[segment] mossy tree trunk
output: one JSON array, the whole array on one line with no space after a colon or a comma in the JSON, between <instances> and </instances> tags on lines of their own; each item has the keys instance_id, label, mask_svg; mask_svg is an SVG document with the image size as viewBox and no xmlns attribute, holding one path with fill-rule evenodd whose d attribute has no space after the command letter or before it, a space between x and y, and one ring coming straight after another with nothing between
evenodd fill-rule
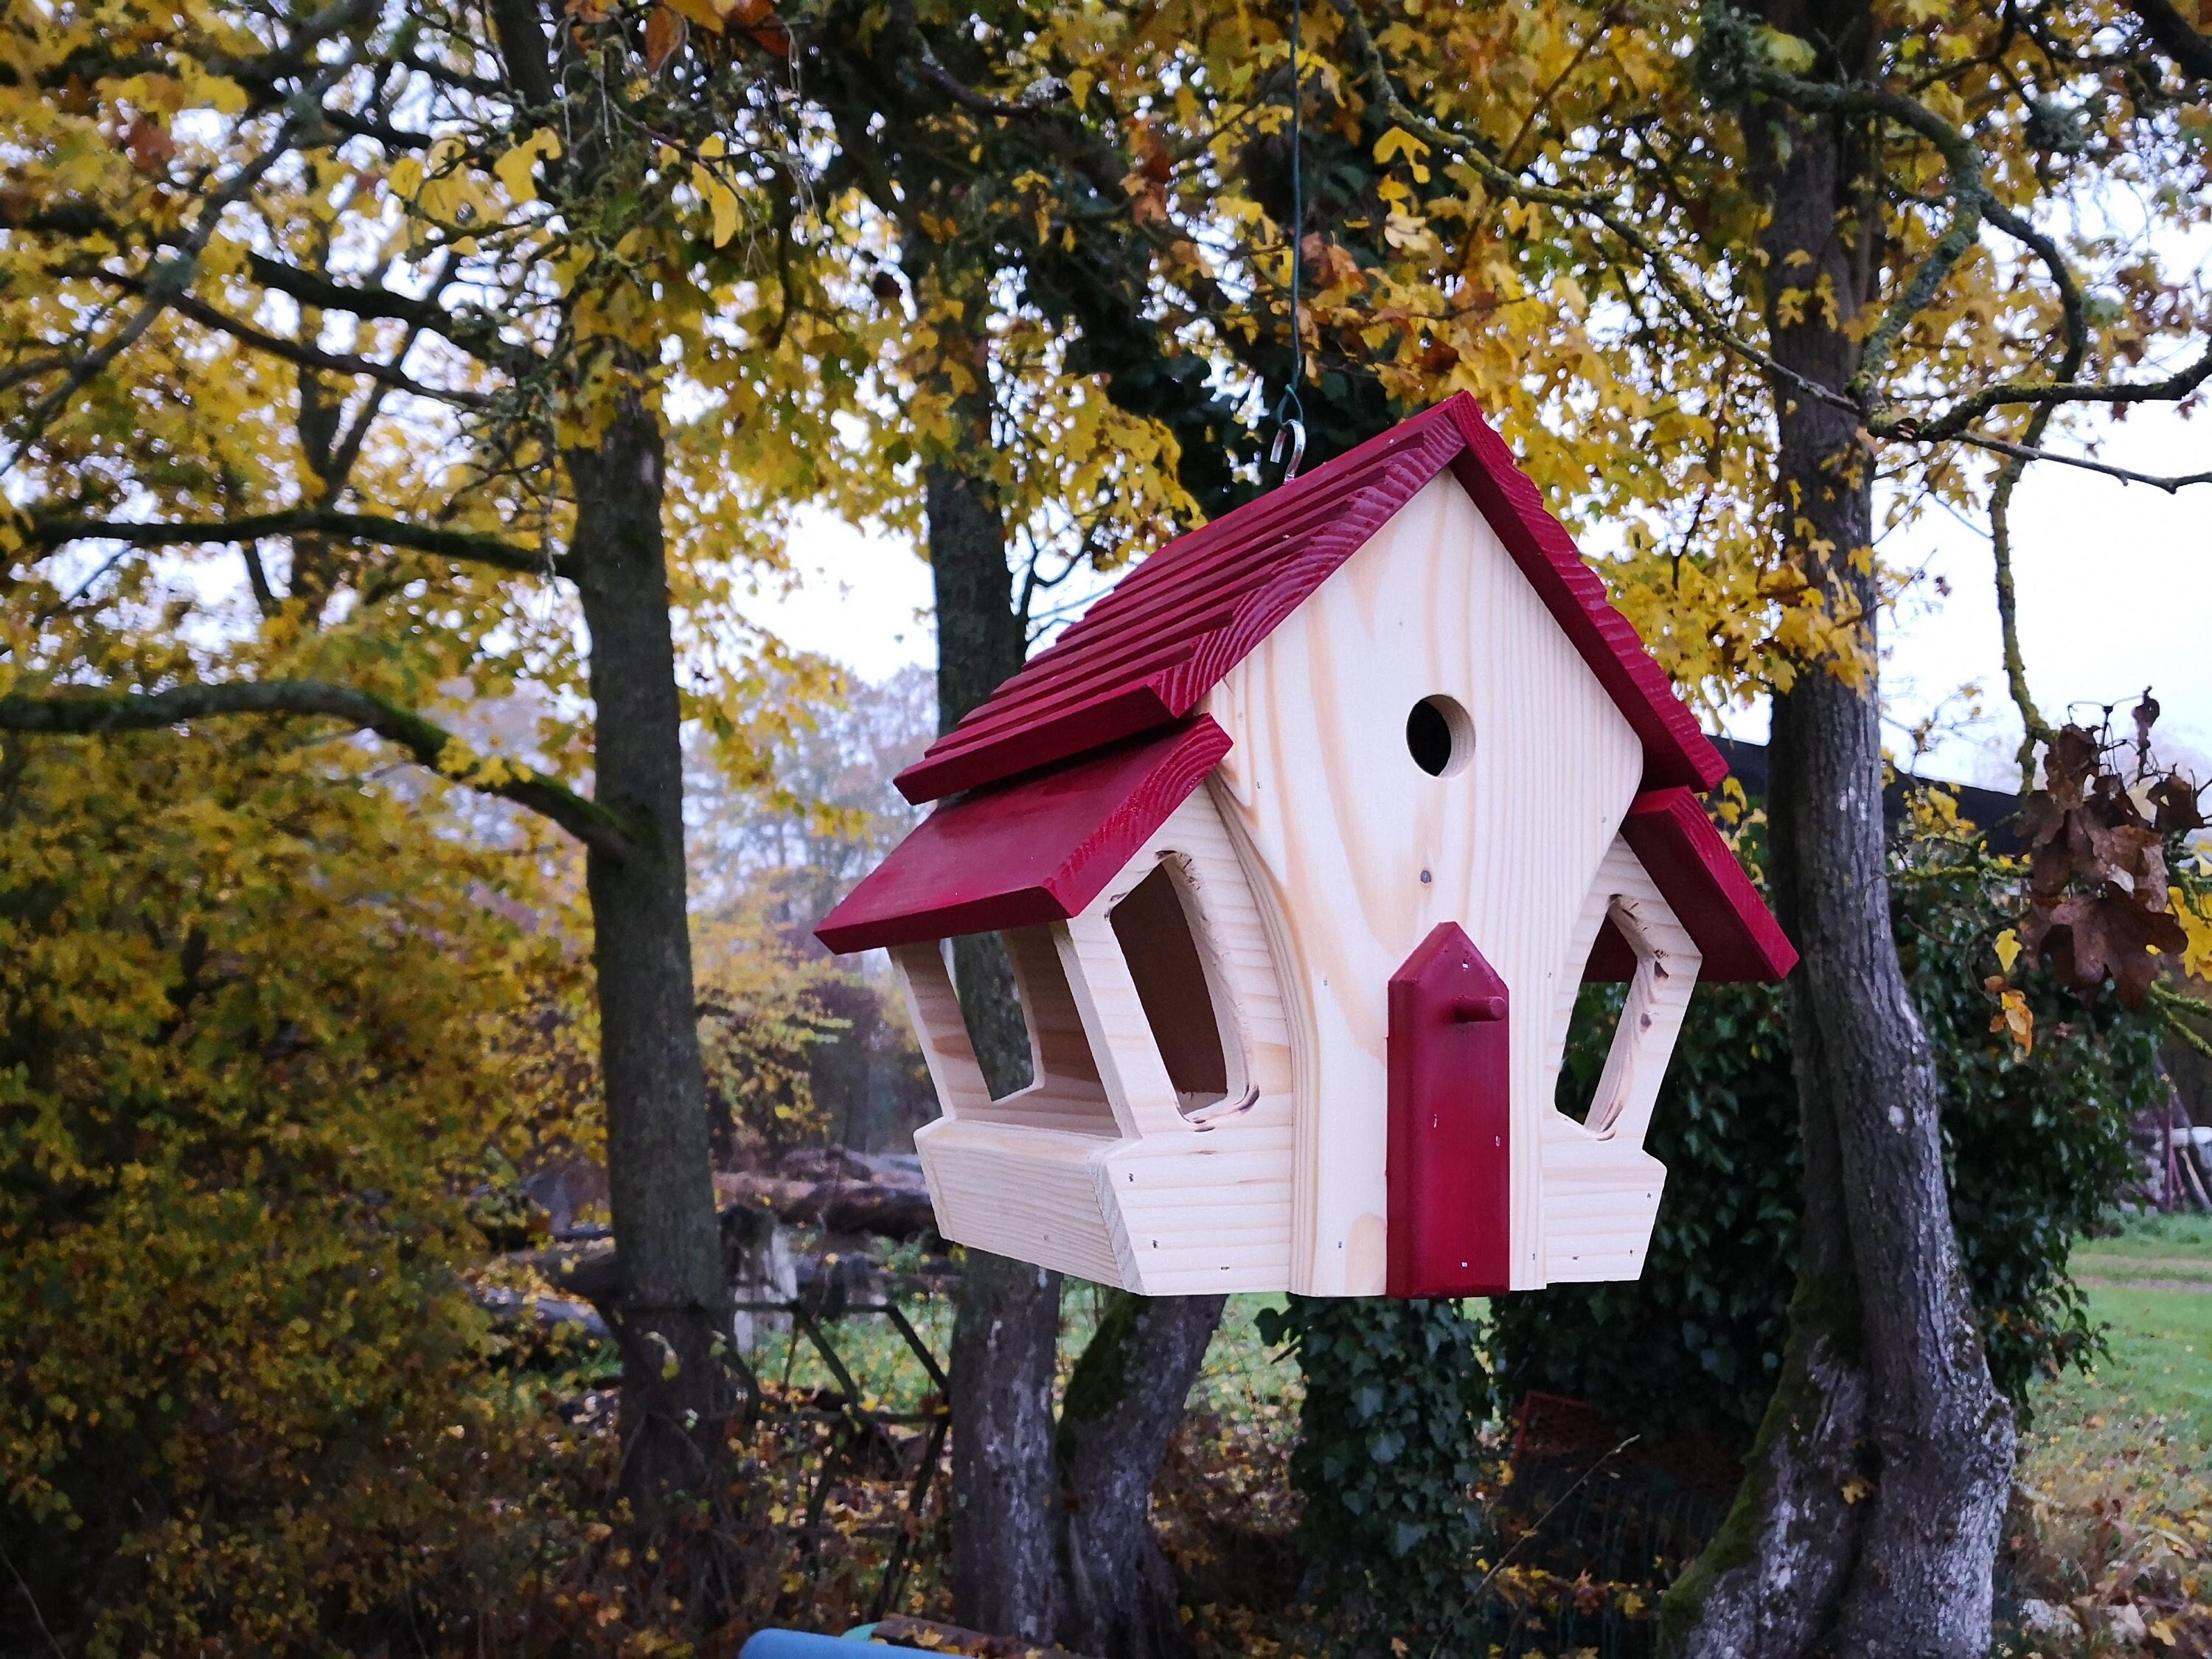
<instances>
[{"instance_id":1,"label":"mossy tree trunk","mask_svg":"<svg viewBox=\"0 0 2212 1659\"><path fill-rule=\"evenodd\" d=\"M1150 1500L1153 1481L1226 1303L1223 1296L1146 1298L1117 1291L1072 1376L1060 1415L1055 1450L1065 1497L1058 1524L1063 1596L1057 1639L1066 1648L1104 1659L1179 1659L1188 1652L1176 1577L1151 1520Z\"/></svg>"},{"instance_id":2,"label":"mossy tree trunk","mask_svg":"<svg viewBox=\"0 0 2212 1659\"><path fill-rule=\"evenodd\" d=\"M953 1592L957 1617L970 1627L1039 1643L1050 1638L1058 1602L1052 1519L1056 1486L1052 1461L1053 1400L1060 1296L1060 1276L1025 1263L968 1249L958 1295L951 1358ZM933 464L924 479L939 646L939 727L947 731L1022 665L1026 647L1024 622L1015 609L1003 519L988 473L988 402L979 396L960 404L976 467ZM994 1097L1008 1094L1030 1082L1030 1053L1007 956L995 934L954 941L954 978L977 1056Z\"/></svg>"},{"instance_id":3,"label":"mossy tree trunk","mask_svg":"<svg viewBox=\"0 0 2212 1659\"><path fill-rule=\"evenodd\" d=\"M2009 1408L1992 1384L1957 1255L1944 1176L1937 1073L1892 936L1883 822L1872 543L1872 459L1854 413L1779 381L1779 514L1790 550L1833 615L1856 620L1862 659L1855 674L1812 664L1773 699L1769 802L1771 891L1780 919L1803 956L1789 988L1806 1171L1800 1275L1782 1379L1749 1462L1744 1490L1721 1534L1668 1598L1678 1651L1699 1656L1981 1656L1990 1640L1991 1570L2011 1474L2014 1437ZM1841 392L1857 368L1857 347L1845 328L1871 290L1875 210L1862 183L1873 135L1850 123L1757 106L1742 111L1754 173L1773 214L1765 235L1768 320L1777 361L1808 381ZM1863 0L1768 0L1765 21L1820 48L1822 73L1839 78L1865 72L1873 29ZM1815 291L1825 278L1837 296L1832 316L1816 299L1788 326L1778 314L1784 288Z\"/></svg>"},{"instance_id":4,"label":"mossy tree trunk","mask_svg":"<svg viewBox=\"0 0 2212 1659\"><path fill-rule=\"evenodd\" d=\"M1176 1581L1150 1525L1150 1487L1222 1309L1220 1297L1146 1300L1116 1295L1109 1317L1080 1362L1055 1442L1053 1397L1062 1284L1058 1273L970 1249L962 1276L952 1352L954 1600L960 1620L971 1627L1040 1642L1059 1638L1097 1659L1145 1659L1184 1652ZM947 730L1023 665L1027 623L1017 607L1004 522L986 466L940 462L925 475L928 536L939 633L939 728ZM953 970L966 1021L992 1093L1003 1097L1031 1080L1031 1054L1006 952L994 934L955 939ZM981 396L959 404L969 439L963 454L988 457L988 408Z\"/></svg>"}]
</instances>

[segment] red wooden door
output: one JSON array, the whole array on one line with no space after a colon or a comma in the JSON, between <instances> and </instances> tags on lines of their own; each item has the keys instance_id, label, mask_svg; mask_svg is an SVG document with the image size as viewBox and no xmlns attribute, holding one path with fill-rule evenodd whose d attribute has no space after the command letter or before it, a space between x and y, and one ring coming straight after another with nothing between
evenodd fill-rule
<instances>
[{"instance_id":1,"label":"red wooden door","mask_svg":"<svg viewBox=\"0 0 2212 1659\"><path fill-rule=\"evenodd\" d=\"M1397 1297L1460 1296L1502 1292L1510 1283L1510 1004L1508 988L1456 923L1439 924L1388 981L1388 1291Z\"/></svg>"}]
</instances>

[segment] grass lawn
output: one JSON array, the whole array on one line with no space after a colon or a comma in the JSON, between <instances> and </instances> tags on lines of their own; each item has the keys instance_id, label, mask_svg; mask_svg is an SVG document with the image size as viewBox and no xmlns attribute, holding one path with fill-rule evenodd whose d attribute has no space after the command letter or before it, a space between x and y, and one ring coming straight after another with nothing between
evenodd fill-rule
<instances>
[{"instance_id":1,"label":"grass lawn","mask_svg":"<svg viewBox=\"0 0 2212 1659\"><path fill-rule=\"evenodd\" d=\"M2109 1354L2088 1376L2072 1372L2046 1386L2038 1399L2037 1438L2057 1435L2118 1450L2130 1425L2178 1451L2193 1451L2198 1467L2212 1464L2212 1218L2181 1215L2134 1218L2118 1237L2082 1241L2073 1264L2096 1318L2108 1326Z\"/></svg>"},{"instance_id":2,"label":"grass lawn","mask_svg":"<svg viewBox=\"0 0 2212 1659\"><path fill-rule=\"evenodd\" d=\"M2004 1650L2047 1656L2151 1650L2201 1654L2212 1641L2212 1588L2205 1565L2212 1552L2212 1222L2201 1216L2132 1218L2117 1237L2082 1241L2072 1262L2095 1317L2106 1326L2109 1352L2087 1375L2071 1371L2038 1388L2033 1427L2022 1437L2017 1480L2034 1517L2029 1538L2015 1534L2015 1597L2035 1596L2073 1622L2016 1638Z\"/></svg>"}]
</instances>

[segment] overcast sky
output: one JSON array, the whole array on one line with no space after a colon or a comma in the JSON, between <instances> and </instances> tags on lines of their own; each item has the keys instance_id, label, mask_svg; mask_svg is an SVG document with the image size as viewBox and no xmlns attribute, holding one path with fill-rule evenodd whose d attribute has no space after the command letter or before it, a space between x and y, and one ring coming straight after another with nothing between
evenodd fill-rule
<instances>
[{"instance_id":1,"label":"overcast sky","mask_svg":"<svg viewBox=\"0 0 2212 1659\"><path fill-rule=\"evenodd\" d=\"M2023 641L2033 690L2046 717L2090 716L2107 702L2130 707L2148 684L2160 701L2162 749L2203 777L2212 769L2212 486L2174 495L2048 464L2032 469L2015 497L2016 572ZM1967 711L1961 688L1978 684L1984 719L1949 729L1918 769L1956 781L2012 786L2019 727L2005 694L1987 541L1981 529L1937 514L1884 544L1884 557L1923 576L1886 629L1885 698L1897 726L1889 741L1900 757L1910 750L1905 729L1939 704L1954 719ZM933 659L928 571L905 542L868 537L833 519L813 520L793 541L800 581L789 595L763 595L754 615L793 645L833 658L871 680ZM2186 422L2168 409L2137 409L2123 424L2102 427L2101 459L2147 472L2172 473L2212 469L2212 413ZM1730 718L1736 736L1764 737L1764 711Z\"/></svg>"}]
</instances>

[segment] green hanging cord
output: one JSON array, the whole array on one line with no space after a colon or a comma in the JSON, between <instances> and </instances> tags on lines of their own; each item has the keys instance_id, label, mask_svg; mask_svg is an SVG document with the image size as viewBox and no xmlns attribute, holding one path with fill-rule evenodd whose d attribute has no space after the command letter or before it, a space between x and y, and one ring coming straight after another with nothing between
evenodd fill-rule
<instances>
[{"instance_id":1,"label":"green hanging cord","mask_svg":"<svg viewBox=\"0 0 2212 1659\"><path fill-rule=\"evenodd\" d=\"M1300 24L1303 0L1292 0L1290 27L1291 105L1291 155L1290 283L1291 372L1289 380L1272 414L1279 429L1269 455L1270 464L1283 465L1281 483L1296 477L1306 448L1306 430L1300 387L1303 379L1302 337L1298 320L1302 281L1302 252L1300 245L1304 222L1302 165L1302 71L1299 61Z\"/></svg>"}]
</instances>

